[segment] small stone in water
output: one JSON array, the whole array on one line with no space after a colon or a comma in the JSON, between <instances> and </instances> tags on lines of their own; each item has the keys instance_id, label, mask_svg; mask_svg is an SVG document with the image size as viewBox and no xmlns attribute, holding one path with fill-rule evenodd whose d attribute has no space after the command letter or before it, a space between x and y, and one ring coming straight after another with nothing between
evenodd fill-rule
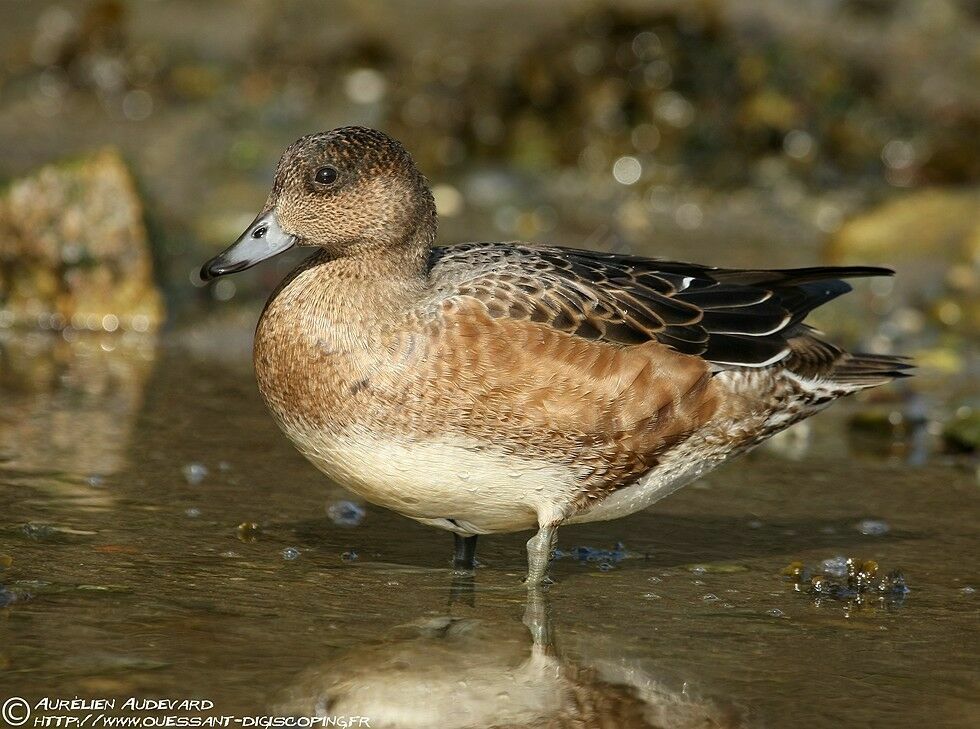
<instances>
[{"instance_id":1,"label":"small stone in water","mask_svg":"<svg viewBox=\"0 0 980 729\"><path fill-rule=\"evenodd\" d=\"M346 551L341 554L341 558L346 561L355 561L358 557L357 553L352 550Z\"/></svg>"},{"instance_id":2,"label":"small stone in water","mask_svg":"<svg viewBox=\"0 0 980 729\"><path fill-rule=\"evenodd\" d=\"M975 588L970 586L966 586L966 587L961 588L961 592L965 595L971 595L975 594L976 590Z\"/></svg>"},{"instance_id":3,"label":"small stone in water","mask_svg":"<svg viewBox=\"0 0 980 729\"><path fill-rule=\"evenodd\" d=\"M857 528L863 534L869 536L881 536L888 533L891 530L889 524L883 520L865 519L858 523Z\"/></svg>"},{"instance_id":4,"label":"small stone in water","mask_svg":"<svg viewBox=\"0 0 980 729\"><path fill-rule=\"evenodd\" d=\"M884 577L878 586L879 592L886 596L890 596L901 600L910 592L903 574L900 570L893 570Z\"/></svg>"},{"instance_id":5,"label":"small stone in water","mask_svg":"<svg viewBox=\"0 0 980 729\"><path fill-rule=\"evenodd\" d=\"M603 562L598 565L599 570L604 571L608 571L613 569L613 565L608 562Z\"/></svg>"},{"instance_id":6,"label":"small stone in water","mask_svg":"<svg viewBox=\"0 0 980 729\"><path fill-rule=\"evenodd\" d=\"M820 570L825 574L834 577L843 577L847 575L847 558L843 556L839 555L821 562ZM802 563L798 563L800 564L802 568Z\"/></svg>"},{"instance_id":7,"label":"small stone in water","mask_svg":"<svg viewBox=\"0 0 980 729\"><path fill-rule=\"evenodd\" d=\"M195 518L201 515L201 511L198 507L191 507L186 509L185 513L188 517Z\"/></svg>"},{"instance_id":8,"label":"small stone in water","mask_svg":"<svg viewBox=\"0 0 980 729\"><path fill-rule=\"evenodd\" d=\"M611 550L584 546L575 546L568 550L554 549L553 558L558 559L569 557L583 563L607 563L613 565L617 564L627 557L637 556L627 551L623 543L617 542Z\"/></svg>"},{"instance_id":9,"label":"small stone in water","mask_svg":"<svg viewBox=\"0 0 980 729\"><path fill-rule=\"evenodd\" d=\"M243 542L250 543L255 542L258 536L260 529L259 525L254 522L242 522L237 528L237 535L239 540Z\"/></svg>"},{"instance_id":10,"label":"small stone in water","mask_svg":"<svg viewBox=\"0 0 980 729\"><path fill-rule=\"evenodd\" d=\"M92 474L87 477L86 482L91 486L96 487L104 485L105 480L103 476L96 474Z\"/></svg>"},{"instance_id":11,"label":"small stone in water","mask_svg":"<svg viewBox=\"0 0 980 729\"><path fill-rule=\"evenodd\" d=\"M803 575L804 566L803 562L799 561L794 561L782 570L782 575L793 578L799 578Z\"/></svg>"},{"instance_id":12,"label":"small stone in water","mask_svg":"<svg viewBox=\"0 0 980 729\"><path fill-rule=\"evenodd\" d=\"M780 609L774 608L766 611L767 615L778 618L782 617L786 614Z\"/></svg>"},{"instance_id":13,"label":"small stone in water","mask_svg":"<svg viewBox=\"0 0 980 729\"><path fill-rule=\"evenodd\" d=\"M281 554L283 559L289 561L297 559L301 555L298 549L291 547L283 549Z\"/></svg>"},{"instance_id":14,"label":"small stone in water","mask_svg":"<svg viewBox=\"0 0 980 729\"><path fill-rule=\"evenodd\" d=\"M28 538L41 541L58 536L58 529L52 526L45 524L41 524L30 522L21 527L22 531Z\"/></svg>"},{"instance_id":15,"label":"small stone in water","mask_svg":"<svg viewBox=\"0 0 980 729\"><path fill-rule=\"evenodd\" d=\"M704 601L716 601L719 599L716 595L710 593L706 594L702 597L703 602Z\"/></svg>"},{"instance_id":16,"label":"small stone in water","mask_svg":"<svg viewBox=\"0 0 980 729\"><path fill-rule=\"evenodd\" d=\"M366 513L363 507L353 502L345 500L341 500L333 503L328 508L328 515L335 524L346 526L357 526L363 519Z\"/></svg>"},{"instance_id":17,"label":"small stone in water","mask_svg":"<svg viewBox=\"0 0 980 729\"><path fill-rule=\"evenodd\" d=\"M191 485L199 485L209 473L208 468L202 464L198 463L189 463L182 467L182 473L187 483Z\"/></svg>"},{"instance_id":18,"label":"small stone in water","mask_svg":"<svg viewBox=\"0 0 980 729\"><path fill-rule=\"evenodd\" d=\"M18 599L18 595L14 592L0 585L0 607L3 607L12 603Z\"/></svg>"}]
</instances>

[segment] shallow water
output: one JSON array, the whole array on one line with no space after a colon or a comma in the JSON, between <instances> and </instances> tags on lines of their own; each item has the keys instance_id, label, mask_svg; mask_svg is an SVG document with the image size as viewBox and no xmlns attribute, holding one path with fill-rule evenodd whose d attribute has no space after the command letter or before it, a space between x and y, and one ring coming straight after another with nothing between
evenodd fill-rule
<instances>
[{"instance_id":1,"label":"shallow water","mask_svg":"<svg viewBox=\"0 0 980 729\"><path fill-rule=\"evenodd\" d=\"M3 347L0 378L0 683L4 696L206 698L220 714L347 714L371 717L373 726L976 726L980 720L980 647L977 640L976 477L967 467L933 457L918 467L856 447L847 437L844 405L813 420L812 443L758 451L628 520L562 529L559 547L587 546L614 552L595 562L564 556L551 566L556 581L529 610L544 639L535 646L525 625L524 534L481 538L478 555L482 565L471 582L454 578L448 568L451 537L368 505L357 526L358 511L340 503L351 497L327 482L290 447L262 407L250 373L170 343L102 341L57 346L40 338ZM814 564L838 554L876 560L885 571L901 567L911 590L904 600L848 602L801 595L781 572L793 560ZM887 524L885 534L862 534L858 525L869 518Z\"/></svg>"}]
</instances>

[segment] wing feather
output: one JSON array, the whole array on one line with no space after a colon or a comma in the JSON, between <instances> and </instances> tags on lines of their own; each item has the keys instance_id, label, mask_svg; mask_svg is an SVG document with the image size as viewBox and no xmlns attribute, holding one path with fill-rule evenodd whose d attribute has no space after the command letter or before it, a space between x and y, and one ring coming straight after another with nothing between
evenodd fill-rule
<instances>
[{"instance_id":1,"label":"wing feather","mask_svg":"<svg viewBox=\"0 0 980 729\"><path fill-rule=\"evenodd\" d=\"M629 347L655 341L679 352L698 356L721 367L765 367L791 354L789 340L800 334L803 318L816 307L851 290L844 277L890 275L889 269L866 267L822 267L776 270L720 269L695 264L565 248L498 243L474 243L434 249L430 260L431 278L436 300L466 295L481 300L493 318L528 319L581 338Z\"/></svg>"}]
</instances>

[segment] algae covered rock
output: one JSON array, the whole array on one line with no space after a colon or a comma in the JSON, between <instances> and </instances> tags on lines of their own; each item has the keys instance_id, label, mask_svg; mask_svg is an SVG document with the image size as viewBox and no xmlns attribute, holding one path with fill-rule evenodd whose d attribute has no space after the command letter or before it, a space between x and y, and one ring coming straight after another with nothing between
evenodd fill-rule
<instances>
[{"instance_id":1,"label":"algae covered rock","mask_svg":"<svg viewBox=\"0 0 980 729\"><path fill-rule=\"evenodd\" d=\"M133 179L117 152L107 149L76 161L45 166L31 176L12 182L0 196L0 224L5 232L0 238L0 325L54 329L67 328L114 331L118 329L144 331L155 329L165 317L161 296L153 281L152 264L140 199Z\"/></svg>"},{"instance_id":2,"label":"algae covered rock","mask_svg":"<svg viewBox=\"0 0 980 729\"><path fill-rule=\"evenodd\" d=\"M818 565L808 566L801 561L794 561L782 570L782 574L792 582L795 591L809 595L819 602L824 599L845 602L857 606L876 602L885 606L895 606L901 604L910 592L903 573L898 569L883 574L875 560L861 560L851 557L837 556L823 561Z\"/></svg>"},{"instance_id":3,"label":"algae covered rock","mask_svg":"<svg viewBox=\"0 0 980 729\"><path fill-rule=\"evenodd\" d=\"M956 452L971 453L980 452L980 409L971 408L964 405L944 427L942 434L943 440L949 449Z\"/></svg>"}]
</instances>

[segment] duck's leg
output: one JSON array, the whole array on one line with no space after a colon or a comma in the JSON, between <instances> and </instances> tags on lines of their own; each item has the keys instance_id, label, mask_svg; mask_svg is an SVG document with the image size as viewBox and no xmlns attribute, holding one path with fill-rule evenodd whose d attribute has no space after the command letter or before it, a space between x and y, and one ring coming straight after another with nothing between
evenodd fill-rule
<instances>
[{"instance_id":1,"label":"duck's leg","mask_svg":"<svg viewBox=\"0 0 980 729\"><path fill-rule=\"evenodd\" d=\"M453 565L455 570L473 570L475 567L475 558L477 539L477 535L463 536L454 532L454 554Z\"/></svg>"},{"instance_id":2,"label":"duck's leg","mask_svg":"<svg viewBox=\"0 0 980 729\"><path fill-rule=\"evenodd\" d=\"M556 539L558 522L550 522L545 524L541 524L537 533L527 542L528 564L528 574L525 581L529 588L536 587L548 581L547 572L548 565Z\"/></svg>"},{"instance_id":3,"label":"duck's leg","mask_svg":"<svg viewBox=\"0 0 980 729\"><path fill-rule=\"evenodd\" d=\"M527 601L523 622L531 633L533 644L544 649L550 648L552 643L549 615L549 608L546 595L539 585L528 586Z\"/></svg>"}]
</instances>

